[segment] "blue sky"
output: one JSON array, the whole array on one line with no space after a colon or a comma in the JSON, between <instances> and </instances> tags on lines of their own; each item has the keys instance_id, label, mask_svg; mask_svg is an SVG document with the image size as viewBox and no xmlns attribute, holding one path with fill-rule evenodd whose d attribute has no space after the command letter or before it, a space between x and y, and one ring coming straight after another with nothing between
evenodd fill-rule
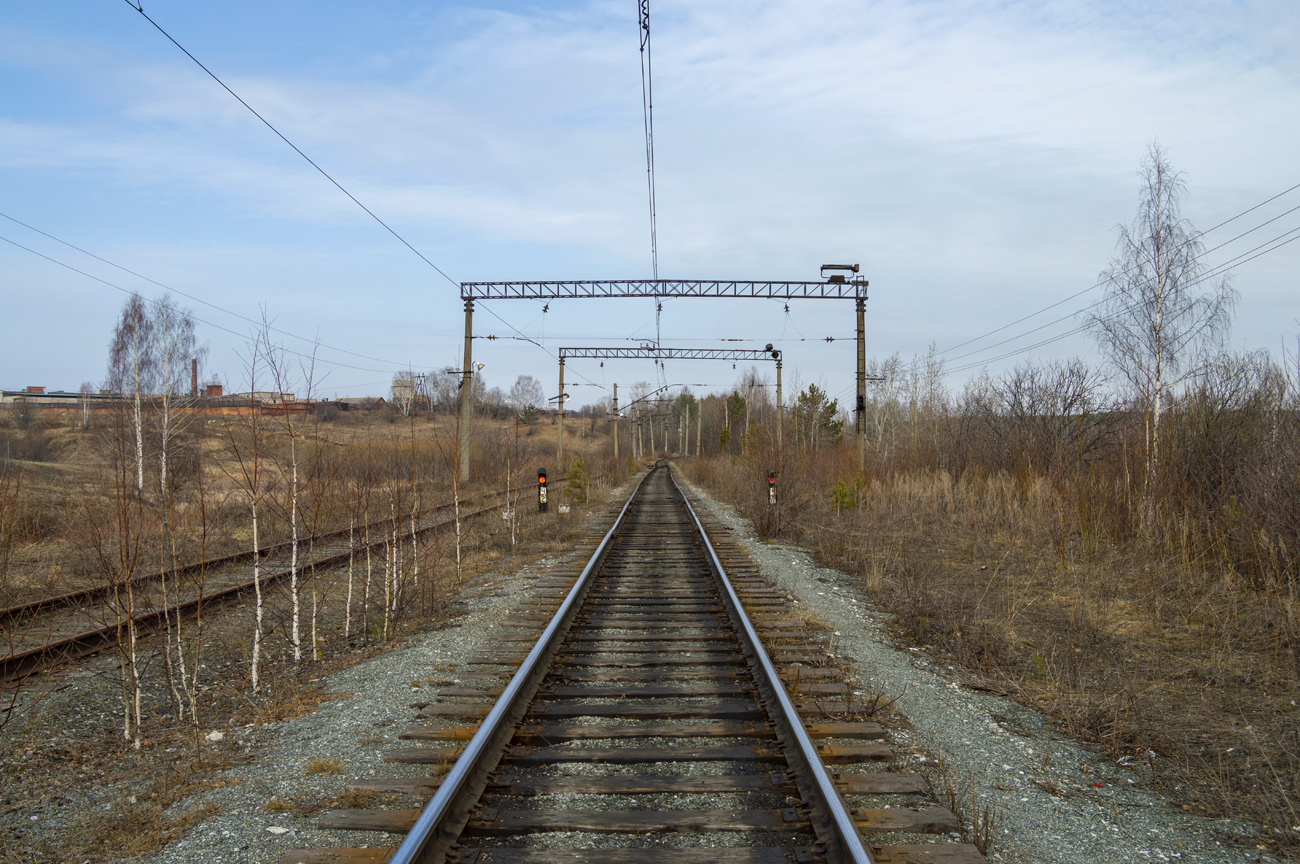
<instances>
[{"instance_id":1,"label":"blue sky","mask_svg":"<svg viewBox=\"0 0 1300 864\"><path fill-rule=\"evenodd\" d=\"M652 2L660 275L665 277L815 279L821 262L859 261L870 283L868 354L881 357L950 348L1095 284L1137 202L1136 170L1147 143L1157 138L1189 180L1184 215L1204 230L1300 182L1300 8L1289 2L1107 4L990 2ZM193 297L320 342L318 393L383 394L395 368L460 366L462 311L457 289L373 222L121 0L70 0L6 6L0 13L0 215L0 289L4 297L0 386L66 389L103 378L107 343L123 293L11 244L16 243L147 297L162 290L12 222L13 218ZM574 3L150 2L144 11L454 281L649 277L650 267L636 1ZM853 382L852 303L665 300L661 328L666 346L783 347L788 375L847 395ZM652 300L485 303L475 322L480 335L522 332L554 353L560 346L629 345L656 332ZM1233 281L1241 296L1232 345L1277 352L1298 334L1300 241L1240 266ZM1025 358L1095 355L1086 337L1072 336L1006 359L999 355L1073 329L1070 320L999 347L987 347L1096 300L1096 291L1040 317L945 355L953 369L987 361L994 374ZM200 319L211 371L242 390L247 321L179 297ZM518 374L534 374L553 396L557 367L550 353L525 341L476 342L488 384L508 388ZM571 363L566 380L609 385L657 378L649 362ZM1216 265L1300 226L1300 210L1206 255ZM1211 247L1300 204L1299 189L1206 236ZM720 364L669 364L666 380L725 387L739 374ZM575 392L579 404L607 393L589 384Z\"/></svg>"}]
</instances>

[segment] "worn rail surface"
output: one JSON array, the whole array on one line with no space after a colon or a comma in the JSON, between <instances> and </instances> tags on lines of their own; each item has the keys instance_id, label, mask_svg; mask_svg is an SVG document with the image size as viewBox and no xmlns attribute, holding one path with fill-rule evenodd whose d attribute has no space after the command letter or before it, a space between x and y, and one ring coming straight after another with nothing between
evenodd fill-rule
<instances>
[{"instance_id":1,"label":"worn rail surface","mask_svg":"<svg viewBox=\"0 0 1300 864\"><path fill-rule=\"evenodd\" d=\"M364 864L426 862L469 864L626 864L774 864L778 862L877 862L881 864L975 864L984 860L973 846L947 840L960 827L954 815L931 799L919 775L891 772L884 727L869 719L808 622L790 616L786 596L768 587L739 547L721 540L723 528L707 532L663 464L645 476L579 575L541 580L531 601L510 618L456 686L444 687L401 738L434 744L390 751L386 761L436 766L426 776L357 780L351 790L427 798L424 809L335 810L321 816L321 827L406 834L399 848L294 850L280 864Z\"/></svg>"},{"instance_id":2,"label":"worn rail surface","mask_svg":"<svg viewBox=\"0 0 1300 864\"><path fill-rule=\"evenodd\" d=\"M0 682L10 682L50 670L64 662L88 656L116 645L126 626L124 600L126 584L102 584L0 610L0 627L6 638L7 653L0 660ZM214 557L160 572L154 570L131 578L133 619L139 634L165 628L166 622L241 600L255 589L251 571L255 559L262 571L260 580L264 589L291 578L289 541L262 546L255 557L252 551ZM391 538L392 519L383 519L364 525L332 531L300 539L296 569L300 579L310 578L316 571L345 564L350 556L382 545ZM448 503L427 509L414 528L399 524L399 542L409 543L413 533L418 536L455 526L454 504ZM483 501L501 498L496 492L461 501L461 524L503 509L504 503L482 506Z\"/></svg>"}]
</instances>

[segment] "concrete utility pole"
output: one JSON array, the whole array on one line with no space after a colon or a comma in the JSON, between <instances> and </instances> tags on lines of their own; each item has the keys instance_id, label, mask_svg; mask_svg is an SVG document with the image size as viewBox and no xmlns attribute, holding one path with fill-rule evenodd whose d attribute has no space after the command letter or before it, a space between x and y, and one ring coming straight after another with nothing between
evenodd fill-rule
<instances>
[{"instance_id":1,"label":"concrete utility pole","mask_svg":"<svg viewBox=\"0 0 1300 864\"><path fill-rule=\"evenodd\" d=\"M702 400L699 404L699 412L697 416L697 429L696 452L696 457L702 455L701 445L702 439L702 410L703 404Z\"/></svg>"},{"instance_id":2,"label":"concrete utility pole","mask_svg":"<svg viewBox=\"0 0 1300 864\"><path fill-rule=\"evenodd\" d=\"M613 387L612 412L613 410L613 454L616 464L619 458L619 425L618 402L618 385L614 382Z\"/></svg>"},{"instance_id":3,"label":"concrete utility pole","mask_svg":"<svg viewBox=\"0 0 1300 864\"><path fill-rule=\"evenodd\" d=\"M562 356L559 360L559 389L557 415L557 469L562 477L565 470L563 458L564 448L563 440L565 404L564 381L565 360Z\"/></svg>"},{"instance_id":4,"label":"concrete utility pole","mask_svg":"<svg viewBox=\"0 0 1300 864\"><path fill-rule=\"evenodd\" d=\"M464 355L459 400L459 439L458 446L459 468L459 482L463 484L470 482L470 458L472 407L472 324L473 300L468 299L464 301L465 312Z\"/></svg>"},{"instance_id":5,"label":"concrete utility pole","mask_svg":"<svg viewBox=\"0 0 1300 864\"><path fill-rule=\"evenodd\" d=\"M780 352L774 352L776 356L776 416L777 426L778 452L780 451L782 443L782 417L783 413L782 392L782 362Z\"/></svg>"},{"instance_id":6,"label":"concrete utility pole","mask_svg":"<svg viewBox=\"0 0 1300 864\"><path fill-rule=\"evenodd\" d=\"M856 300L857 338L856 401L856 430L860 472L865 470L865 397L866 375L865 330L865 299L860 298Z\"/></svg>"}]
</instances>

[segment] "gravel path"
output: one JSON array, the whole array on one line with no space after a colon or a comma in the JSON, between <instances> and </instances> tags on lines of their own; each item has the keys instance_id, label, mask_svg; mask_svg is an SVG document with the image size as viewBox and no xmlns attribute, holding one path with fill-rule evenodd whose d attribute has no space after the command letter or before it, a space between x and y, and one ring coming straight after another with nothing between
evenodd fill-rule
<instances>
[{"instance_id":1,"label":"gravel path","mask_svg":"<svg viewBox=\"0 0 1300 864\"><path fill-rule=\"evenodd\" d=\"M933 666L921 652L891 648L883 629L885 616L873 611L847 575L819 567L801 551L757 540L749 524L728 508L696 493L701 503L751 551L764 573L816 617L837 629L838 652L857 664L857 682L863 690L897 695L914 728L890 732L896 752L923 770L929 754L941 754L953 775L973 781L981 806L996 805L999 829L991 860L1024 864L1128 864L1132 862L1276 862L1275 857L1248 848L1260 827L1240 820L1210 820L1182 814L1161 798L1141 789L1141 766L1123 766L1051 733L1045 718L1006 699L965 689L951 670ZM222 785L186 799L168 813L175 818L208 806L220 809L148 862L273 862L291 848L393 845L388 835L320 830L314 804L338 795L351 777L425 775L429 767L382 763L382 752L402 744L395 735L415 717L410 703L429 701L437 686L452 682L507 615L558 562L550 559L511 575L470 584L457 601L465 614L444 628L412 637L406 646L330 676L323 684L338 697L299 719L226 730L220 745L250 749L253 760L224 773ZM308 773L313 759L334 760L342 773ZM418 807L420 801L385 801L385 806ZM294 805L312 809L310 815L295 815Z\"/></svg>"},{"instance_id":2,"label":"gravel path","mask_svg":"<svg viewBox=\"0 0 1300 864\"><path fill-rule=\"evenodd\" d=\"M851 576L818 566L808 554L784 545L759 541L748 522L730 507L713 501L692 487L696 504L728 527L754 557L764 573L812 615L836 630L836 653L856 665L855 682L865 691L898 696L896 707L910 719L912 730L891 730L890 741L898 755L923 772L934 754L941 754L951 776L973 784L982 809L994 805L998 826L990 860L1026 864L1129 864L1133 862L1179 862L1183 864L1240 864L1281 860L1253 847L1263 827L1241 819L1208 819L1185 814L1166 799L1140 787L1143 780L1142 764L1123 765L1052 732L1050 719L1009 699L967 689L952 668L939 666L919 650L893 648L885 629L887 616L872 610Z\"/></svg>"}]
</instances>

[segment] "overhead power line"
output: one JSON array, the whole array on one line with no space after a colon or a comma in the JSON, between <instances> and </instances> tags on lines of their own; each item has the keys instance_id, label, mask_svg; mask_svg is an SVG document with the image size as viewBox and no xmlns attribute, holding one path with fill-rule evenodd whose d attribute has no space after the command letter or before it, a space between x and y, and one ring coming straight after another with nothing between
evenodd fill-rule
<instances>
[{"instance_id":1,"label":"overhead power line","mask_svg":"<svg viewBox=\"0 0 1300 864\"><path fill-rule=\"evenodd\" d=\"M131 0L124 1L135 10L251 113L331 183L394 237L422 260L458 288L460 284L435 264L358 199L265 118L146 13L138 3Z\"/></svg>"},{"instance_id":2,"label":"overhead power line","mask_svg":"<svg viewBox=\"0 0 1300 864\"><path fill-rule=\"evenodd\" d=\"M1 235L0 240L59 266L128 295L138 295L137 291L126 288L52 257ZM282 348L287 353L305 360L311 360L329 365L360 371L379 373L391 373L392 369L376 369L348 364L317 357L287 348ZM242 334L216 323L192 315L194 320L219 330L241 338L246 338L249 334ZM143 298L147 302L158 305L160 301L152 298ZM254 322L258 326L262 326L260 322Z\"/></svg>"},{"instance_id":3,"label":"overhead power line","mask_svg":"<svg viewBox=\"0 0 1300 864\"><path fill-rule=\"evenodd\" d=\"M494 311L486 306L480 300L478 308L486 312L511 329L524 341L530 342L540 348L558 362L559 359L557 355L545 346L529 337L518 328L503 318ZM604 389L608 389L603 385L593 381L589 378L581 373L574 370L576 374L590 384Z\"/></svg>"},{"instance_id":4,"label":"overhead power line","mask_svg":"<svg viewBox=\"0 0 1300 864\"><path fill-rule=\"evenodd\" d=\"M649 17L649 0L638 0L643 108L643 116L646 144L647 180L650 222L650 235L653 278L658 281L657 246L657 227L653 130L653 93L651 51Z\"/></svg>"},{"instance_id":5,"label":"overhead power line","mask_svg":"<svg viewBox=\"0 0 1300 864\"><path fill-rule=\"evenodd\" d=\"M175 288L116 263L0 211L0 216L60 244L121 271L210 308L260 327L264 326L264 322L212 303L199 297ZM305 337L277 327L268 327L270 331L317 346L358 358L400 367L408 364L394 362L330 345L309 337ZM47 260L67 266L50 257L42 255ZM32 251L23 246L18 246L28 251ZM76 268L68 268L80 273Z\"/></svg>"},{"instance_id":6,"label":"overhead power line","mask_svg":"<svg viewBox=\"0 0 1300 864\"><path fill-rule=\"evenodd\" d=\"M1098 280L1093 285L1006 324L957 344L940 350L939 354L946 354L1006 330L1047 312L1096 289L1105 284L1105 280ZM1300 188L1300 184L1296 184L1220 222L1198 235L1203 236L1225 226L1238 219ZM1209 250L1205 254L1212 252L1299 209L1299 206L1285 212ZM990 350L994 345L979 350ZM1042 327L1026 332L1031 333Z\"/></svg>"},{"instance_id":7,"label":"overhead power line","mask_svg":"<svg viewBox=\"0 0 1300 864\"><path fill-rule=\"evenodd\" d=\"M1300 240L1300 226L1286 232L1222 264L1218 265L1190 282L1189 287L1194 286L1224 273L1236 267ZM1086 324L1027 346L1022 347L995 357L961 365L946 371L955 372L965 371L1030 351L1078 334L1088 329ZM1066 316L1034 330L1038 330L1076 316ZM1115 313L1111 318L1124 314L1132 309L1132 305ZM1100 305L1100 301L1074 314L1076 315ZM1004 344L1019 337L1014 337L999 344Z\"/></svg>"}]
</instances>

